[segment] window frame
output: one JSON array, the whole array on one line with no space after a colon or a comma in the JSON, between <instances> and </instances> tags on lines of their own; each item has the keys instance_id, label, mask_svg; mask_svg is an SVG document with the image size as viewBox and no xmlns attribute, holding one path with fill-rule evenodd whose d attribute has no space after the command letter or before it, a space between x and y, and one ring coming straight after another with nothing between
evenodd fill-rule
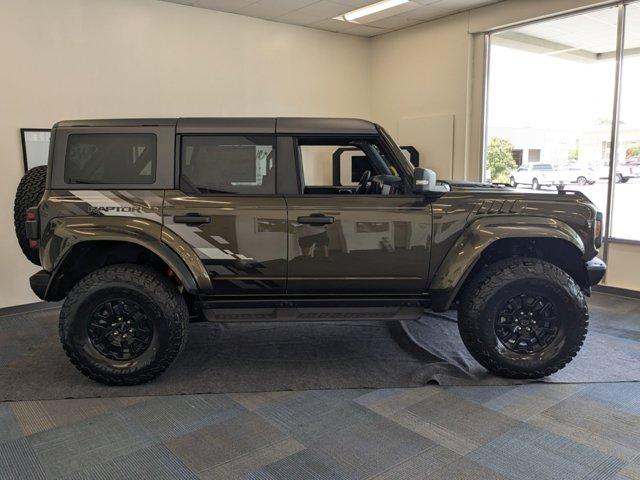
<instances>
[{"instance_id":1,"label":"window frame","mask_svg":"<svg viewBox=\"0 0 640 480\"><path fill-rule=\"evenodd\" d=\"M298 191L297 195L289 195L287 196L313 197L328 197L333 195L327 194L314 194L304 193L304 188L305 184L302 158L300 149L299 140L304 139L304 140L333 141L339 142L347 138L355 140L371 141L373 143L377 144L383 154L388 160L389 164L397 170L397 174L403 181L403 185L407 181L403 175L404 171L395 164L395 157L382 136L374 134L360 134L356 135L344 134L323 134L319 135L307 134L302 135L292 135L293 141L294 156L298 178ZM390 195L383 195L371 195L374 197L388 197L392 198L403 197L415 197L418 195L412 194ZM351 195L335 194L343 198L361 197L361 195ZM342 147L347 145L334 144L337 147ZM348 188L351 186L346 186L343 188ZM333 167L333 159L331 163Z\"/></svg>"},{"instance_id":2,"label":"window frame","mask_svg":"<svg viewBox=\"0 0 640 480\"><path fill-rule=\"evenodd\" d=\"M176 188L190 197L272 197L282 196L279 194L278 169L278 159L280 155L280 148L279 135L268 133L197 133L195 134L187 133L176 135L175 174ZM229 192L211 193L203 192L205 193L193 192L187 193L182 188L182 156L184 151L183 144L185 137L262 137L270 139L275 151L274 158L274 193L233 193Z\"/></svg>"},{"instance_id":3,"label":"window frame","mask_svg":"<svg viewBox=\"0 0 640 480\"><path fill-rule=\"evenodd\" d=\"M607 180L607 201L603 211L605 218L605 224L603 228L603 235L602 258L606 262L609 256L609 244L640 245L640 240L613 237L611 224L615 221L613 203L615 196L615 177L614 173L617 166L617 155L619 140L620 111L622 78L622 68L625 58L625 33L627 25L627 6L631 4L640 4L640 0L619 0L610 3L593 5L563 13L514 23L507 26L489 30L478 34L483 37L482 66L482 103L480 123L481 134L479 143L480 151L480 182L485 178L486 168L486 156L488 144L488 94L490 78L491 37L504 31L528 25L565 18L609 8L617 8L616 47L614 60L616 64L615 70L614 93L611 132L609 139L603 142L603 153L607 153L607 166L609 173Z\"/></svg>"},{"instance_id":4,"label":"window frame","mask_svg":"<svg viewBox=\"0 0 640 480\"><path fill-rule=\"evenodd\" d=\"M151 126L147 127L56 127L52 130L53 152L53 161L49 188L57 190L162 190L174 188L174 155L175 129L171 126ZM66 158L70 135L98 135L100 134L152 134L156 136L156 159L155 178L153 183L85 183L68 183L65 178L66 166Z\"/></svg>"}]
</instances>

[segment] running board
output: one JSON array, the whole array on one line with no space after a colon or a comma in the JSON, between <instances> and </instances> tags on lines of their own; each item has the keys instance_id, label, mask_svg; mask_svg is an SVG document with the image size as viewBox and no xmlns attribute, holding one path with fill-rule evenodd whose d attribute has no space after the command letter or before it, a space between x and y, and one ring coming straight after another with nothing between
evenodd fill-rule
<instances>
[{"instance_id":1,"label":"running board","mask_svg":"<svg viewBox=\"0 0 640 480\"><path fill-rule=\"evenodd\" d=\"M283 301L245 300L234 299L234 300L205 301L200 304L205 318L212 322L302 322L325 321L406 321L417 320L423 315L425 307L422 300L410 299L358 299L355 306L353 300L340 299L292 300Z\"/></svg>"}]
</instances>

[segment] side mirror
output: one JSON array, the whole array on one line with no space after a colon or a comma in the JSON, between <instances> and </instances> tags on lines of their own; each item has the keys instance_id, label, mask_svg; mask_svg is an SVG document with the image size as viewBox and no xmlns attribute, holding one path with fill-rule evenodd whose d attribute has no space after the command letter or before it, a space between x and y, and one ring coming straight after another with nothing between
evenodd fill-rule
<instances>
[{"instance_id":1,"label":"side mirror","mask_svg":"<svg viewBox=\"0 0 640 480\"><path fill-rule=\"evenodd\" d=\"M436 173L433 170L416 167L414 170L413 183L412 190L414 194L443 193L449 190L446 185L437 185Z\"/></svg>"}]
</instances>

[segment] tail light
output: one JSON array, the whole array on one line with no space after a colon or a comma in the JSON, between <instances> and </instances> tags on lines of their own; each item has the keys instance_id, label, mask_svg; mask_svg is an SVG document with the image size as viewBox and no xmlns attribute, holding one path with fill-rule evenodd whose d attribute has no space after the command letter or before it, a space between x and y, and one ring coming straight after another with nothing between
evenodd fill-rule
<instances>
[{"instance_id":1,"label":"tail light","mask_svg":"<svg viewBox=\"0 0 640 480\"><path fill-rule=\"evenodd\" d=\"M38 211L37 207L28 208L25 214L25 229L26 237L29 242L29 246L32 248L38 248L39 230Z\"/></svg>"},{"instance_id":2,"label":"tail light","mask_svg":"<svg viewBox=\"0 0 640 480\"><path fill-rule=\"evenodd\" d=\"M603 216L602 212L597 212L596 214L595 227L594 225L595 247L599 249L602 245L603 239Z\"/></svg>"}]
</instances>

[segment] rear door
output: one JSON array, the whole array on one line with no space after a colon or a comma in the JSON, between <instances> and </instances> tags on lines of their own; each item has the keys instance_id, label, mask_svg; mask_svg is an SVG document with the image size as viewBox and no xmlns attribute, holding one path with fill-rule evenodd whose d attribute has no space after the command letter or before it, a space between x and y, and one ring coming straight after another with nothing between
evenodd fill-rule
<instances>
[{"instance_id":1,"label":"rear door","mask_svg":"<svg viewBox=\"0 0 640 480\"><path fill-rule=\"evenodd\" d=\"M211 278L214 294L276 294L285 292L287 263L286 204L282 196L276 195L276 141L273 135L185 135L180 136L179 163L179 189L166 192L163 215L166 234L179 236L191 246L205 266Z\"/></svg>"}]
</instances>

